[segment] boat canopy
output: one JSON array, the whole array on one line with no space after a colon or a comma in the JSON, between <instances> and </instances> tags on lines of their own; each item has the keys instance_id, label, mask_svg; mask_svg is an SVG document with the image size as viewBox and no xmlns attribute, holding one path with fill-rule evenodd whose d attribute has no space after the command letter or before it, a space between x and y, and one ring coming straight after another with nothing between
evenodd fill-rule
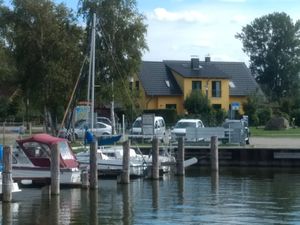
<instances>
[{"instance_id":1,"label":"boat canopy","mask_svg":"<svg viewBox=\"0 0 300 225\"><path fill-rule=\"evenodd\" d=\"M46 167L50 167L50 163L51 153L54 144L57 144L60 154L60 168L78 168L78 163L74 154L67 140L62 138L55 137L48 134L43 133L41 134L36 134L31 137L24 139L16 140L19 146L29 159L35 166Z\"/></svg>"}]
</instances>

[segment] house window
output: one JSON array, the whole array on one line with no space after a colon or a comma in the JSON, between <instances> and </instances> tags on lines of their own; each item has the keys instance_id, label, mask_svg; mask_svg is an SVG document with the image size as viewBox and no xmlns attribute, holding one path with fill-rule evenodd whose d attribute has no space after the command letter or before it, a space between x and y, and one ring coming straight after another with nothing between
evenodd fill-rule
<instances>
[{"instance_id":1,"label":"house window","mask_svg":"<svg viewBox=\"0 0 300 225\"><path fill-rule=\"evenodd\" d=\"M192 81L192 90L201 90L202 86L201 81Z\"/></svg>"},{"instance_id":2,"label":"house window","mask_svg":"<svg viewBox=\"0 0 300 225\"><path fill-rule=\"evenodd\" d=\"M221 108L221 104L212 104L212 107L216 110L220 110Z\"/></svg>"},{"instance_id":3,"label":"house window","mask_svg":"<svg viewBox=\"0 0 300 225\"><path fill-rule=\"evenodd\" d=\"M212 81L212 97L221 97L221 81Z\"/></svg>"},{"instance_id":4,"label":"house window","mask_svg":"<svg viewBox=\"0 0 300 225\"><path fill-rule=\"evenodd\" d=\"M166 109L175 109L176 111L176 104L166 104Z\"/></svg>"}]
</instances>

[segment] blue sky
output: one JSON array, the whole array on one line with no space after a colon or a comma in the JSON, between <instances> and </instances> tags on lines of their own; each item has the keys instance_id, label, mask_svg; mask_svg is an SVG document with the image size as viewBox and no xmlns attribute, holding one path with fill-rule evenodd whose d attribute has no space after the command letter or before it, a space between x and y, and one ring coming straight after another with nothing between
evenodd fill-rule
<instances>
[{"instance_id":1,"label":"blue sky","mask_svg":"<svg viewBox=\"0 0 300 225\"><path fill-rule=\"evenodd\" d=\"M274 12L284 12L291 16L294 22L300 19L300 0L137 0L138 11L146 16L145 22L148 26L148 30L146 40L150 50L144 53L143 60L149 60L156 61L176 59L177 60L189 60L192 55L197 56L201 59L208 55L214 60L219 61L240 61L248 63L248 56L242 52L242 43L234 37L236 33L241 32L242 27L250 23L256 18ZM78 0L55 0L55 2L64 2L68 7L77 9Z\"/></svg>"}]
</instances>

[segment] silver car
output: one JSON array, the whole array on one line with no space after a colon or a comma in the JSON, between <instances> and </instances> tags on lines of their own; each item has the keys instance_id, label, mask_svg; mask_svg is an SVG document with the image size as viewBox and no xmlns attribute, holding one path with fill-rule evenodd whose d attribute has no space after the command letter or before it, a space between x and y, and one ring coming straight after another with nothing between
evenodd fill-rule
<instances>
[{"instance_id":1,"label":"silver car","mask_svg":"<svg viewBox=\"0 0 300 225\"><path fill-rule=\"evenodd\" d=\"M111 135L112 133L112 126L102 122L96 122L92 131L91 128L90 123L85 122L87 121L82 121L80 122L75 124L74 133L75 139L84 139L85 135L85 134L87 130L92 132L94 136L99 137L103 135ZM66 129L64 129L59 132L59 137L68 138L68 140L71 136L72 130L74 129L70 129L68 132Z\"/></svg>"},{"instance_id":2,"label":"silver car","mask_svg":"<svg viewBox=\"0 0 300 225\"><path fill-rule=\"evenodd\" d=\"M86 123L81 123L77 128L76 126L74 130L75 138L78 139L83 139L85 136L86 129L87 130L92 132L94 136L99 137L103 135L111 135L112 133L112 126L109 125L105 123L101 122L96 122L94 126L93 130L91 130L91 127L89 123L85 122Z\"/></svg>"}]
</instances>

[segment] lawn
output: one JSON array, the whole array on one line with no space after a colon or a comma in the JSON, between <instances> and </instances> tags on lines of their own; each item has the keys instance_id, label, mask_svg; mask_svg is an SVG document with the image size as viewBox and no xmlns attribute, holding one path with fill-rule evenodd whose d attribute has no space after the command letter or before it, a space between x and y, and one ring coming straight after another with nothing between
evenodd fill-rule
<instances>
[{"instance_id":1,"label":"lawn","mask_svg":"<svg viewBox=\"0 0 300 225\"><path fill-rule=\"evenodd\" d=\"M300 128L291 128L284 130L271 130L273 131L268 130L264 130L264 128L260 127L250 127L251 136L254 137L298 137L296 138L300 137Z\"/></svg>"}]
</instances>

